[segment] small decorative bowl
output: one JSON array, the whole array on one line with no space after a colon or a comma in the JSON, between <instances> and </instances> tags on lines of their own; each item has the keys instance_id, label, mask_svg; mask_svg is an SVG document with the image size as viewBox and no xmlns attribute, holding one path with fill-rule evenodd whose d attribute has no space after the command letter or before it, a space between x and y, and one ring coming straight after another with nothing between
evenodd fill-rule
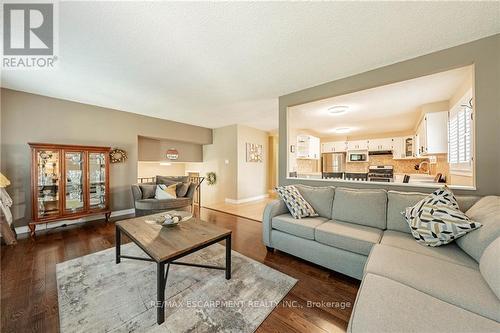
<instances>
[{"instance_id":1,"label":"small decorative bowl","mask_svg":"<svg viewBox=\"0 0 500 333\"><path fill-rule=\"evenodd\" d=\"M179 217L175 216L173 217L166 217L163 223L160 224L163 226L168 227L172 227L178 225L181 220Z\"/></svg>"}]
</instances>

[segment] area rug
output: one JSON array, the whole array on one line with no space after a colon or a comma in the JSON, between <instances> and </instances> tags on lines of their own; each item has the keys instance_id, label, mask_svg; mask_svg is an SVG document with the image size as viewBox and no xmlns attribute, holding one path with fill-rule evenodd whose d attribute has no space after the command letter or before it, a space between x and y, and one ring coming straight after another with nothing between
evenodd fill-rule
<instances>
[{"instance_id":1,"label":"area rug","mask_svg":"<svg viewBox=\"0 0 500 333\"><path fill-rule=\"evenodd\" d=\"M128 259L122 259L121 264L115 264L115 249L111 248L106 250L57 264L56 271L57 277L60 324L60 332L219 332L253 332L263 321L295 284L297 280L238 253L232 250L232 280L225 280L224 271L185 266L170 265L165 297L166 316L163 325L156 325L156 267L154 263ZM217 243L209 247L183 258L181 261L223 266L225 262L225 247ZM133 243L122 245L122 255L147 256L144 252Z\"/></svg>"}]
</instances>

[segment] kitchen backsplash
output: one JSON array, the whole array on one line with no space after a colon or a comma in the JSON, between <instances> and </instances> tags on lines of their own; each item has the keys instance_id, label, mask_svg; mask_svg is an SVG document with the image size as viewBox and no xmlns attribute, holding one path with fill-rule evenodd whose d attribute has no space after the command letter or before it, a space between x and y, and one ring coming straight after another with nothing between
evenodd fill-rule
<instances>
[{"instance_id":1,"label":"kitchen backsplash","mask_svg":"<svg viewBox=\"0 0 500 333\"><path fill-rule=\"evenodd\" d=\"M373 165L390 165L394 166L394 173L402 173L406 174L415 173L425 173L419 170L415 170L415 165L416 165L425 160L428 161L428 159L424 159L420 158L414 159L397 160L393 159L391 155L369 155L369 162L364 163L358 162L350 162L346 163L346 172L367 172L368 166ZM448 171L442 172L447 169L446 156L445 154L444 160L446 168L439 164L443 164L443 159L438 159L438 164L434 165L431 165L431 174L435 174L436 170L446 175Z\"/></svg>"},{"instance_id":2,"label":"kitchen backsplash","mask_svg":"<svg viewBox=\"0 0 500 333\"><path fill-rule=\"evenodd\" d=\"M371 165L390 165L394 166L394 173L406 174L425 173L419 170L415 170L415 165L417 165L424 160L428 162L428 159L422 158L399 160L392 159L392 155L369 155L369 162L364 163L360 162L346 162L346 172L358 172L363 173L368 172L368 167ZM321 164L319 160L297 159L297 173L316 173L321 172ZM449 170L447 159L447 154L437 155L437 164L430 164L430 174L433 175L440 172L448 178Z\"/></svg>"},{"instance_id":3,"label":"kitchen backsplash","mask_svg":"<svg viewBox=\"0 0 500 333\"><path fill-rule=\"evenodd\" d=\"M312 173L321 172L321 169L320 164L321 164L320 160L304 159L297 159L297 172L300 173Z\"/></svg>"}]
</instances>

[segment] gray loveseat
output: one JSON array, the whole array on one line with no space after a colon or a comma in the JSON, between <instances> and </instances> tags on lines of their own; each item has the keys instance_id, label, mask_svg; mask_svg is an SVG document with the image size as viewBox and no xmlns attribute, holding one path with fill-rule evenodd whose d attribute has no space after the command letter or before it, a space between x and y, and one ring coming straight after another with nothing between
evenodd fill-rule
<instances>
[{"instance_id":1,"label":"gray loveseat","mask_svg":"<svg viewBox=\"0 0 500 333\"><path fill-rule=\"evenodd\" d=\"M451 332L487 332L500 331L500 237L500 197L493 196L485 198L478 203L479 197L471 196L457 196L460 208L476 221L482 223L482 227L445 246L433 248L418 244L413 238L401 211L422 199L427 194L390 191L375 189L354 189L297 185L298 189L320 216L312 218L293 219L282 200L276 200L266 207L263 218L263 241L269 250L277 249L363 281L353 309L348 332L424 332L428 331Z\"/></svg>"},{"instance_id":2,"label":"gray loveseat","mask_svg":"<svg viewBox=\"0 0 500 333\"><path fill-rule=\"evenodd\" d=\"M141 216L153 214L176 209L184 209L188 207L192 210L193 198L197 185L189 181L188 177L175 177L155 176L155 183L143 183L131 185L132 195L133 193L135 212L136 216ZM167 184L165 185L179 184L177 188L177 198L173 199L163 199L159 200L154 197L157 184Z\"/></svg>"}]
</instances>

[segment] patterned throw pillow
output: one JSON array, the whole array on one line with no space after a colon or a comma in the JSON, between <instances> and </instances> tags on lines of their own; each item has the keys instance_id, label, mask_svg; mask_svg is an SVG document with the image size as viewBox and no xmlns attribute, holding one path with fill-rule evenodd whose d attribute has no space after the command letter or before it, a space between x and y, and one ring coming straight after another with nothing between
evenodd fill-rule
<instances>
[{"instance_id":1,"label":"patterned throw pillow","mask_svg":"<svg viewBox=\"0 0 500 333\"><path fill-rule=\"evenodd\" d=\"M409 207L402 213L405 217L410 227L413 237L420 243L430 246L435 247L447 244L471 231L481 227L481 224L470 220L464 213L460 211L456 199L451 191L446 186L437 190L417 203L414 207Z\"/></svg>"},{"instance_id":2,"label":"patterned throw pillow","mask_svg":"<svg viewBox=\"0 0 500 333\"><path fill-rule=\"evenodd\" d=\"M170 185L168 186L164 184L159 184L156 189L155 196L155 198L160 200L163 199L173 199L177 198L176 192L176 188L177 184Z\"/></svg>"},{"instance_id":3,"label":"patterned throw pillow","mask_svg":"<svg viewBox=\"0 0 500 333\"><path fill-rule=\"evenodd\" d=\"M301 218L310 216L312 217L319 216L312 207L302 196L295 186L290 185L288 186L282 186L275 188L279 195L285 203L292 216L296 219L301 219Z\"/></svg>"}]
</instances>

